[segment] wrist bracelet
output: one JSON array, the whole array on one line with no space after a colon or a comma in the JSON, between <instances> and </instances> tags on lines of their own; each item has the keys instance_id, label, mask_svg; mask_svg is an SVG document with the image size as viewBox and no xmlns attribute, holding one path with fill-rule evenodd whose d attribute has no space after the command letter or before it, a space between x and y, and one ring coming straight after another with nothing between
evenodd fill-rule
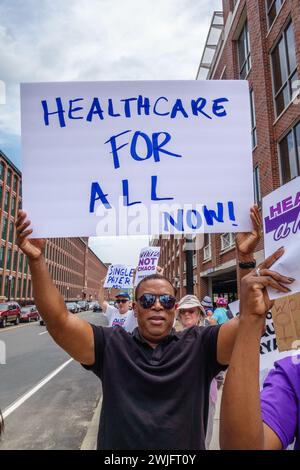
<instances>
[{"instance_id":1,"label":"wrist bracelet","mask_svg":"<svg viewBox=\"0 0 300 470\"><path fill-rule=\"evenodd\" d=\"M256 267L256 262L255 260L251 262L239 262L239 267L242 269L252 269Z\"/></svg>"}]
</instances>

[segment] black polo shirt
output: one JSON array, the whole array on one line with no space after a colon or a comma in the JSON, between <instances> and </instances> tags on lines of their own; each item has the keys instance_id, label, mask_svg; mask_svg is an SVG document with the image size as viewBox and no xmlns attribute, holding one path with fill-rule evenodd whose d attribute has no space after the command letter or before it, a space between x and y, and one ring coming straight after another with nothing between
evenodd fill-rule
<instances>
[{"instance_id":1,"label":"black polo shirt","mask_svg":"<svg viewBox=\"0 0 300 470\"><path fill-rule=\"evenodd\" d=\"M85 368L93 371L102 381L103 399L98 438L98 449L109 450L145 449L188 450L205 449L205 438L208 413L210 384L213 377L220 371L226 368L217 362L217 339L220 326L192 327L178 333L174 331L153 350L140 335L137 327L131 335L120 327L110 328L93 326L95 345L95 364Z\"/></svg>"}]
</instances>

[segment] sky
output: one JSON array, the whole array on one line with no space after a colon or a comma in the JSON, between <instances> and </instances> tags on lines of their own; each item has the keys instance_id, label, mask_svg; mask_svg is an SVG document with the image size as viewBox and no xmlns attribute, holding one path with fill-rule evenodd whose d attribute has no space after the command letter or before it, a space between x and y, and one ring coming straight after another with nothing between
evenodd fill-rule
<instances>
[{"instance_id":1,"label":"sky","mask_svg":"<svg viewBox=\"0 0 300 470\"><path fill-rule=\"evenodd\" d=\"M222 0L84 0L1 0L0 8L0 148L18 168L22 169L19 84L23 82L125 80L166 80L195 79L213 12L221 9ZM119 262L125 264L137 259L137 251L148 244L148 237L117 240L99 238L90 240L91 247L104 262Z\"/></svg>"}]
</instances>

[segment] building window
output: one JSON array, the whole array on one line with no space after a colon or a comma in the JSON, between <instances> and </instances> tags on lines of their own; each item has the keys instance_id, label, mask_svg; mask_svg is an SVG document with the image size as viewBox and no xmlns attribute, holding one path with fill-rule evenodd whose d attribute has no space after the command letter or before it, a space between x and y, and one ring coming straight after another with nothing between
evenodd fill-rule
<instances>
[{"instance_id":1,"label":"building window","mask_svg":"<svg viewBox=\"0 0 300 470\"><path fill-rule=\"evenodd\" d=\"M14 174L13 185L13 189L16 193L17 192L18 180L17 176L15 175Z\"/></svg>"},{"instance_id":2,"label":"building window","mask_svg":"<svg viewBox=\"0 0 300 470\"><path fill-rule=\"evenodd\" d=\"M1 180L4 180L5 167L3 162L1 160L0 165L0 176Z\"/></svg>"},{"instance_id":3,"label":"building window","mask_svg":"<svg viewBox=\"0 0 300 470\"><path fill-rule=\"evenodd\" d=\"M267 0L267 15L268 19L269 27L270 28L278 14L279 11L282 5L284 0Z\"/></svg>"},{"instance_id":4,"label":"building window","mask_svg":"<svg viewBox=\"0 0 300 470\"><path fill-rule=\"evenodd\" d=\"M1 245L0 248L0 268L3 268L4 266L4 254L5 250L4 245Z\"/></svg>"},{"instance_id":5,"label":"building window","mask_svg":"<svg viewBox=\"0 0 300 470\"><path fill-rule=\"evenodd\" d=\"M23 288L22 297L26 297L26 278L24 278L23 281Z\"/></svg>"},{"instance_id":6,"label":"building window","mask_svg":"<svg viewBox=\"0 0 300 470\"><path fill-rule=\"evenodd\" d=\"M5 193L4 207L4 211L7 212L8 212L9 208L9 193L7 190Z\"/></svg>"},{"instance_id":7,"label":"building window","mask_svg":"<svg viewBox=\"0 0 300 470\"><path fill-rule=\"evenodd\" d=\"M12 197L11 210L11 215L14 216L15 216L16 204L16 197L14 196Z\"/></svg>"},{"instance_id":8,"label":"building window","mask_svg":"<svg viewBox=\"0 0 300 470\"><path fill-rule=\"evenodd\" d=\"M7 186L11 187L9 186L11 186L12 176L12 171L9 169L8 168L7 175L7 180L6 182Z\"/></svg>"},{"instance_id":9,"label":"building window","mask_svg":"<svg viewBox=\"0 0 300 470\"><path fill-rule=\"evenodd\" d=\"M6 276L5 279L4 294L7 299L9 296L9 276Z\"/></svg>"},{"instance_id":10,"label":"building window","mask_svg":"<svg viewBox=\"0 0 300 470\"><path fill-rule=\"evenodd\" d=\"M221 235L221 251L224 251L233 247L235 244L234 234L232 233L225 233Z\"/></svg>"},{"instance_id":11,"label":"building window","mask_svg":"<svg viewBox=\"0 0 300 470\"><path fill-rule=\"evenodd\" d=\"M18 263L17 265L18 257L18 251L14 251L14 255L13 266L13 271L17 271L17 269Z\"/></svg>"},{"instance_id":12,"label":"building window","mask_svg":"<svg viewBox=\"0 0 300 470\"><path fill-rule=\"evenodd\" d=\"M300 123L298 123L279 144L280 151L281 173L283 185L294 178L300 175Z\"/></svg>"},{"instance_id":13,"label":"building window","mask_svg":"<svg viewBox=\"0 0 300 470\"><path fill-rule=\"evenodd\" d=\"M21 278L18 278L17 285L17 297L20 298L21 296Z\"/></svg>"},{"instance_id":14,"label":"building window","mask_svg":"<svg viewBox=\"0 0 300 470\"><path fill-rule=\"evenodd\" d=\"M5 240L6 240L7 234L7 218L5 217L3 217L2 233L2 239Z\"/></svg>"},{"instance_id":15,"label":"building window","mask_svg":"<svg viewBox=\"0 0 300 470\"><path fill-rule=\"evenodd\" d=\"M277 117L285 109L292 99L294 88L294 82L298 80L297 68L295 52L295 47L293 27L291 22L283 33L280 40L271 54L272 60L273 83L274 89L274 95Z\"/></svg>"},{"instance_id":16,"label":"building window","mask_svg":"<svg viewBox=\"0 0 300 470\"><path fill-rule=\"evenodd\" d=\"M15 282L16 280L14 276L11 281L11 297L14 298L15 298Z\"/></svg>"},{"instance_id":17,"label":"building window","mask_svg":"<svg viewBox=\"0 0 300 470\"><path fill-rule=\"evenodd\" d=\"M260 205L261 201L260 182L259 168L257 165L254 169L253 174L254 196L254 198L255 204Z\"/></svg>"},{"instance_id":18,"label":"building window","mask_svg":"<svg viewBox=\"0 0 300 470\"><path fill-rule=\"evenodd\" d=\"M19 259L19 270L20 274L22 272L23 258L23 253L21 253Z\"/></svg>"},{"instance_id":19,"label":"building window","mask_svg":"<svg viewBox=\"0 0 300 470\"><path fill-rule=\"evenodd\" d=\"M13 243L11 242L13 242L14 232L14 224L11 220L9 226L9 242Z\"/></svg>"},{"instance_id":20,"label":"building window","mask_svg":"<svg viewBox=\"0 0 300 470\"><path fill-rule=\"evenodd\" d=\"M209 234L204 234L204 241L203 256L203 260L205 261L211 258L211 235Z\"/></svg>"},{"instance_id":21,"label":"building window","mask_svg":"<svg viewBox=\"0 0 300 470\"><path fill-rule=\"evenodd\" d=\"M250 98L251 118L251 125L252 143L252 147L253 149L256 147L257 143L257 137L256 122L256 118L254 100L254 94L253 90L250 90Z\"/></svg>"},{"instance_id":22,"label":"building window","mask_svg":"<svg viewBox=\"0 0 300 470\"><path fill-rule=\"evenodd\" d=\"M7 270L10 270L11 262L12 254L12 250L10 247L7 251L6 267Z\"/></svg>"},{"instance_id":23,"label":"building window","mask_svg":"<svg viewBox=\"0 0 300 470\"><path fill-rule=\"evenodd\" d=\"M249 72L251 68L251 63L250 44L248 26L247 20L240 35L237 42L238 50L239 75L239 79L245 79Z\"/></svg>"}]
</instances>

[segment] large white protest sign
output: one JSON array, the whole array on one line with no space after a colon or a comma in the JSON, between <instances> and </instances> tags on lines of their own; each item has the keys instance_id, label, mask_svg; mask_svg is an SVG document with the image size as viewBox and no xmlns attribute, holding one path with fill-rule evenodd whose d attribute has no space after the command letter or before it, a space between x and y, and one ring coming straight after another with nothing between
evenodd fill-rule
<instances>
[{"instance_id":1,"label":"large white protest sign","mask_svg":"<svg viewBox=\"0 0 300 470\"><path fill-rule=\"evenodd\" d=\"M251 126L248 82L220 80L215 81L76 82L72 83L34 83L21 85L22 152L23 156L23 205L32 220L35 237L165 234L169 233L226 232L247 231L251 229L249 209L253 202Z\"/></svg>"},{"instance_id":2,"label":"large white protest sign","mask_svg":"<svg viewBox=\"0 0 300 470\"><path fill-rule=\"evenodd\" d=\"M146 247L141 250L135 278L134 285L137 286L140 281L151 274L155 274L160 254L160 247Z\"/></svg>"},{"instance_id":3,"label":"large white protest sign","mask_svg":"<svg viewBox=\"0 0 300 470\"><path fill-rule=\"evenodd\" d=\"M276 299L300 291L300 176L270 194L263 199L264 232L265 250L266 258L283 245L285 249L285 253L272 266L272 270L277 271L281 274L296 279L294 283L288 286L291 290L291 293L284 294L272 288L268 288L269 298Z\"/></svg>"},{"instance_id":4,"label":"large white protest sign","mask_svg":"<svg viewBox=\"0 0 300 470\"><path fill-rule=\"evenodd\" d=\"M115 289L132 288L133 284L134 268L132 266L128 266L119 264L117 265L110 265L108 270L104 284L103 288L117 288Z\"/></svg>"}]
</instances>

